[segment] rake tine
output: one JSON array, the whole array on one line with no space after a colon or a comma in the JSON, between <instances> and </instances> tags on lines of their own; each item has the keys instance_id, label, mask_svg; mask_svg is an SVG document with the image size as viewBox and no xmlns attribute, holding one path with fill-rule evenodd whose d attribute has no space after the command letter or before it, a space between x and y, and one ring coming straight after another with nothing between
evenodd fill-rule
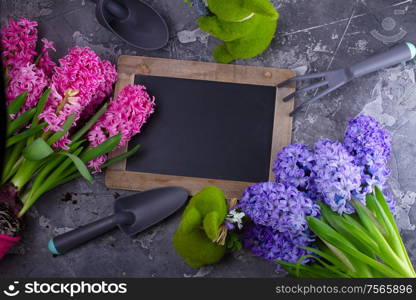
<instances>
[{"instance_id":1,"label":"rake tine","mask_svg":"<svg viewBox=\"0 0 416 300\"><path fill-rule=\"evenodd\" d=\"M298 90L285 97L283 100L285 102L287 102L296 96L297 94L305 92L322 87L329 84L327 80L323 80L323 81L313 84L304 88Z\"/></svg>"},{"instance_id":2,"label":"rake tine","mask_svg":"<svg viewBox=\"0 0 416 300\"><path fill-rule=\"evenodd\" d=\"M289 83L293 81L299 81L303 80L320 78L325 77L325 75L328 73L324 72L322 73L318 73L303 75L293 77L277 85L278 88L280 88L287 85Z\"/></svg>"},{"instance_id":3,"label":"rake tine","mask_svg":"<svg viewBox=\"0 0 416 300\"><path fill-rule=\"evenodd\" d=\"M316 101L330 93L338 88L339 87L332 87L320 93L301 104L293 110L290 114L290 116L293 116L303 108L306 104L310 104Z\"/></svg>"}]
</instances>

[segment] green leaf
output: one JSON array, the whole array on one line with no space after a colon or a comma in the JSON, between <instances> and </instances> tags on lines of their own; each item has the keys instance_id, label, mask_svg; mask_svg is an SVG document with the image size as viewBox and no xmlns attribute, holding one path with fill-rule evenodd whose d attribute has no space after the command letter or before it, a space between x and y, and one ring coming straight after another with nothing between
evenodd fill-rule
<instances>
[{"instance_id":1,"label":"green leaf","mask_svg":"<svg viewBox=\"0 0 416 300\"><path fill-rule=\"evenodd\" d=\"M361 228L355 226L342 219L341 220L342 226L354 237L360 241L374 251L378 251L379 249L378 245L369 235L366 231L361 230Z\"/></svg>"},{"instance_id":2,"label":"green leaf","mask_svg":"<svg viewBox=\"0 0 416 300\"><path fill-rule=\"evenodd\" d=\"M71 137L72 142L74 142L78 140L87 133L90 129L105 112L108 106L108 105L106 102L95 114L80 130Z\"/></svg>"},{"instance_id":3,"label":"green leaf","mask_svg":"<svg viewBox=\"0 0 416 300\"><path fill-rule=\"evenodd\" d=\"M54 154L47 158L43 168L41 169L35 178L31 189L35 190L39 190L45 185L48 178L47 179L48 174L50 176L57 167L67 158L59 154Z\"/></svg>"},{"instance_id":4,"label":"green leaf","mask_svg":"<svg viewBox=\"0 0 416 300\"><path fill-rule=\"evenodd\" d=\"M68 156L71 159L81 175L90 183L93 183L93 179L87 167L83 161L77 156L73 154L69 153L61 152L63 153L57 153L59 154Z\"/></svg>"},{"instance_id":5,"label":"green leaf","mask_svg":"<svg viewBox=\"0 0 416 300\"><path fill-rule=\"evenodd\" d=\"M326 224L318 219L312 217L308 217L308 223L311 230L315 232L322 240L327 242L345 253L350 255L354 257L361 262L370 266L387 276L394 277L403 277L404 274L399 273L392 269L388 266L383 264L376 260L364 254L355 248L351 243L338 233Z\"/></svg>"},{"instance_id":6,"label":"green leaf","mask_svg":"<svg viewBox=\"0 0 416 300\"><path fill-rule=\"evenodd\" d=\"M18 134L7 139L6 143L6 147L9 147L17 143L22 140L24 140L30 137L40 131L48 125L45 123L42 124L38 125L29 129L25 130Z\"/></svg>"},{"instance_id":7,"label":"green leaf","mask_svg":"<svg viewBox=\"0 0 416 300\"><path fill-rule=\"evenodd\" d=\"M323 240L323 244L325 245L329 255L329 253L330 253L336 256L350 271L351 272L356 274L359 272L359 268L357 268L357 265L351 257L340 250L328 242Z\"/></svg>"},{"instance_id":8,"label":"green leaf","mask_svg":"<svg viewBox=\"0 0 416 300\"><path fill-rule=\"evenodd\" d=\"M335 276L328 272L328 270L323 269L316 265L311 265L307 266L303 265L298 266L297 264L291 263L284 261L279 260L275 260L275 262L281 265L287 271L291 274L298 277L313 278L326 278L335 277Z\"/></svg>"},{"instance_id":9,"label":"green leaf","mask_svg":"<svg viewBox=\"0 0 416 300\"><path fill-rule=\"evenodd\" d=\"M365 250L366 253L369 254L373 253L371 246L374 246L375 242L370 246L365 243L360 239L351 231L350 224L346 223L342 216L336 213L326 205L322 203L319 203L321 210L321 214L327 223L343 236L349 240L357 249Z\"/></svg>"},{"instance_id":10,"label":"green leaf","mask_svg":"<svg viewBox=\"0 0 416 300\"><path fill-rule=\"evenodd\" d=\"M21 128L29 122L32 118L35 113L35 108L32 109L27 111L9 123L7 130L7 136L9 136L16 131L16 130Z\"/></svg>"},{"instance_id":11,"label":"green leaf","mask_svg":"<svg viewBox=\"0 0 416 300\"><path fill-rule=\"evenodd\" d=\"M122 135L118 134L119 135L115 135L94 148L90 149L81 155L80 157L83 162L86 163L98 157L98 156L106 154L113 150L119 143L121 139Z\"/></svg>"},{"instance_id":12,"label":"green leaf","mask_svg":"<svg viewBox=\"0 0 416 300\"><path fill-rule=\"evenodd\" d=\"M50 88L47 88L43 93L36 107L36 112L33 118L32 122L32 126L34 126L38 124L39 122L38 116L44 111L45 106L50 94L51 90Z\"/></svg>"},{"instance_id":13,"label":"green leaf","mask_svg":"<svg viewBox=\"0 0 416 300\"><path fill-rule=\"evenodd\" d=\"M54 151L53 150L43 138L39 137L31 144L27 146L23 152L23 156L28 160L33 161L38 161L43 159L54 153Z\"/></svg>"},{"instance_id":14,"label":"green leaf","mask_svg":"<svg viewBox=\"0 0 416 300\"><path fill-rule=\"evenodd\" d=\"M376 186L375 189L375 198L382 208L389 222L397 229L397 234L398 232L398 230L393 216L383 194L380 189Z\"/></svg>"},{"instance_id":15,"label":"green leaf","mask_svg":"<svg viewBox=\"0 0 416 300\"><path fill-rule=\"evenodd\" d=\"M127 152L112 158L107 160L102 166L101 164L101 169L104 169L111 165L128 158L135 154L139 149L141 145L137 145L129 151Z\"/></svg>"},{"instance_id":16,"label":"green leaf","mask_svg":"<svg viewBox=\"0 0 416 300\"><path fill-rule=\"evenodd\" d=\"M64 136L69 130L71 128L75 118L75 114L70 114L62 127L63 130L57 132L50 137L47 142L50 145L52 145Z\"/></svg>"},{"instance_id":17,"label":"green leaf","mask_svg":"<svg viewBox=\"0 0 416 300\"><path fill-rule=\"evenodd\" d=\"M16 164L17 164L25 145L25 141L22 141L6 150L8 154L6 159L5 160L5 165L3 169L2 180L2 184L6 183L15 173L17 171Z\"/></svg>"},{"instance_id":18,"label":"green leaf","mask_svg":"<svg viewBox=\"0 0 416 300\"><path fill-rule=\"evenodd\" d=\"M27 98L28 94L28 91L25 91L14 99L8 106L7 109L7 113L10 115L18 113L25 102Z\"/></svg>"},{"instance_id":19,"label":"green leaf","mask_svg":"<svg viewBox=\"0 0 416 300\"><path fill-rule=\"evenodd\" d=\"M53 183L49 185L48 189L46 191L52 190L54 188L61 185L71 181L82 176L81 175L78 171L77 173L70 175L70 176L55 180Z\"/></svg>"},{"instance_id":20,"label":"green leaf","mask_svg":"<svg viewBox=\"0 0 416 300\"><path fill-rule=\"evenodd\" d=\"M388 219L386 219L384 213L379 209L376 198L372 195L367 193L366 198L366 206L371 212L375 217L382 228L383 235L388 239L390 238L391 232L389 231L389 227L387 223L389 223Z\"/></svg>"},{"instance_id":21,"label":"green leaf","mask_svg":"<svg viewBox=\"0 0 416 300\"><path fill-rule=\"evenodd\" d=\"M85 163L87 163L92 160L101 155L106 154L114 149L118 145L121 138L121 133L110 138L95 148L90 148L86 151L80 156L81 160ZM138 150L139 146L137 146L128 152L111 159L101 166L101 168L104 168L119 161L123 159L134 154ZM68 176L76 170L74 168L70 168L63 174L64 177Z\"/></svg>"},{"instance_id":22,"label":"green leaf","mask_svg":"<svg viewBox=\"0 0 416 300\"><path fill-rule=\"evenodd\" d=\"M381 191L376 187L375 190L375 196L373 196L371 200L374 201L374 209L379 217L384 220L383 225L384 223L385 229L388 234L386 238L388 241L390 246L394 249L395 253L399 256L401 260L407 263L408 268L412 273L416 275L411 261L410 260L396 224L386 201Z\"/></svg>"},{"instance_id":23,"label":"green leaf","mask_svg":"<svg viewBox=\"0 0 416 300\"><path fill-rule=\"evenodd\" d=\"M316 264L319 264L323 266L324 268L325 269L330 271L335 274L336 274L337 277L342 278L350 278L350 276L346 273L344 272L336 266L328 264L325 262L320 258L316 256L308 254L309 255L305 255L298 260L297 264L298 266L301 265L304 260L308 258L311 258L319 263Z\"/></svg>"},{"instance_id":24,"label":"green leaf","mask_svg":"<svg viewBox=\"0 0 416 300\"><path fill-rule=\"evenodd\" d=\"M228 231L228 233L226 239L226 248L233 252L242 250L243 246L238 234L236 232L232 231Z\"/></svg>"},{"instance_id":25,"label":"green leaf","mask_svg":"<svg viewBox=\"0 0 416 300\"><path fill-rule=\"evenodd\" d=\"M359 218L370 233L371 233L370 230L367 226L368 224L371 228L376 227L380 233L384 236L386 233L383 227L371 211L359 201L357 199L353 199L351 202L355 209L360 211L361 212L357 212Z\"/></svg>"},{"instance_id":26,"label":"green leaf","mask_svg":"<svg viewBox=\"0 0 416 300\"><path fill-rule=\"evenodd\" d=\"M22 198L24 205L18 215L21 216L35 203L37 199L47 191L51 189L57 181L62 179L61 174L73 161L72 155L76 157L82 152L82 146L72 154L64 152L56 153L45 160L49 163L46 163L44 169L41 169L32 186L29 190L28 189ZM65 160L62 162L62 158Z\"/></svg>"},{"instance_id":27,"label":"green leaf","mask_svg":"<svg viewBox=\"0 0 416 300\"><path fill-rule=\"evenodd\" d=\"M350 266L349 266L343 263L339 259L334 256L319 250L320 249L313 248L311 247L301 246L298 248L304 249L311 252L316 254L322 257L331 263L336 266L341 270L342 270L346 273L355 271L350 264Z\"/></svg>"},{"instance_id":28,"label":"green leaf","mask_svg":"<svg viewBox=\"0 0 416 300\"><path fill-rule=\"evenodd\" d=\"M327 224L324 222L316 218L312 217L307 217L308 224L311 230L321 238L328 241L332 244L336 244L341 243L347 245L351 247L354 247L347 239L337 232Z\"/></svg>"},{"instance_id":29,"label":"green leaf","mask_svg":"<svg viewBox=\"0 0 416 300\"><path fill-rule=\"evenodd\" d=\"M410 270L402 268L402 267L405 262L401 260L388 243L385 238L385 233L380 231L381 226L376 219L369 209L365 207L357 201L353 203L355 209L362 222L369 232L373 238L378 243L380 250L378 253L381 259L387 264L391 266L395 269L403 271L407 273ZM404 276L408 276L410 274L401 274Z\"/></svg>"}]
</instances>

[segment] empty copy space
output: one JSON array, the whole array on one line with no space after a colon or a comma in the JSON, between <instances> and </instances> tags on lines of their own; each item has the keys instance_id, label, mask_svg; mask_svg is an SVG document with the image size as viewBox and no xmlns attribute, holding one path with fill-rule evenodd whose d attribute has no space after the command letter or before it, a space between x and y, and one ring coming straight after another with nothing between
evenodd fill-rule
<instances>
[{"instance_id":1,"label":"empty copy space","mask_svg":"<svg viewBox=\"0 0 416 300\"><path fill-rule=\"evenodd\" d=\"M146 86L150 94L156 98L156 110L142 130L129 144L129 148L140 143L141 147L137 154L127 160L127 170L129 171L204 178L253 182L267 181L269 172L276 92L274 87L184 79L137 75L135 80L136 84L141 84Z\"/></svg>"}]
</instances>

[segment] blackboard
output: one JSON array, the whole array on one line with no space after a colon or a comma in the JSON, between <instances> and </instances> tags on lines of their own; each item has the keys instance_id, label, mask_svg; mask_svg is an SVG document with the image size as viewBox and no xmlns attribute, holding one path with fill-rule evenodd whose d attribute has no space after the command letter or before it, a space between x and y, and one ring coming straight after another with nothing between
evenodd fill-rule
<instances>
[{"instance_id":1,"label":"blackboard","mask_svg":"<svg viewBox=\"0 0 416 300\"><path fill-rule=\"evenodd\" d=\"M142 130L140 134L133 138L123 152L140 143L141 147L137 154L107 172L106 181L109 187L138 190L165 185L182 185L192 193L206 185L213 184L221 187L228 197L239 197L246 186L271 179L271 167L276 152L291 140L291 120L288 114L292 105L278 100L290 93L291 88L277 90L274 85L294 75L288 70L224 65L196 62L136 57L124 57L118 63L120 78L116 92L129 83L141 84L147 87L149 94L156 98L156 110Z\"/></svg>"},{"instance_id":2,"label":"blackboard","mask_svg":"<svg viewBox=\"0 0 416 300\"><path fill-rule=\"evenodd\" d=\"M135 172L158 173L163 174L251 182L268 181L275 106L276 89L270 86L248 85L230 83L138 75L135 79L136 84L141 84L147 87L149 93L156 98L156 109L149 122L144 128L142 134L138 135L129 143L130 148L140 143L141 148L139 153L127 160L127 170Z\"/></svg>"}]
</instances>

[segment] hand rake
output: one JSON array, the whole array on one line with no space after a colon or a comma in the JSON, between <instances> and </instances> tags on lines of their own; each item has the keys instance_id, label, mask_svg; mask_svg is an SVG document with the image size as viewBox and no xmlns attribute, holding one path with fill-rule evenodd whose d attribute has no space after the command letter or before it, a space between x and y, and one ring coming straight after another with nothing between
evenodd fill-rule
<instances>
[{"instance_id":1,"label":"hand rake","mask_svg":"<svg viewBox=\"0 0 416 300\"><path fill-rule=\"evenodd\" d=\"M342 69L320 73L303 75L294 77L283 82L278 85L278 88L284 87L292 82L299 82L305 80L316 79L320 79L319 81L308 86L300 89L289 95L282 100L285 102L289 101L297 95L311 90L324 88L311 98L307 100L294 109L290 114L292 116L301 110L305 105L310 104L320 99L354 79L379 70L413 59L416 55L416 47L411 43L403 43L394 47L383 53L371 57L362 62L353 65Z\"/></svg>"}]
</instances>

